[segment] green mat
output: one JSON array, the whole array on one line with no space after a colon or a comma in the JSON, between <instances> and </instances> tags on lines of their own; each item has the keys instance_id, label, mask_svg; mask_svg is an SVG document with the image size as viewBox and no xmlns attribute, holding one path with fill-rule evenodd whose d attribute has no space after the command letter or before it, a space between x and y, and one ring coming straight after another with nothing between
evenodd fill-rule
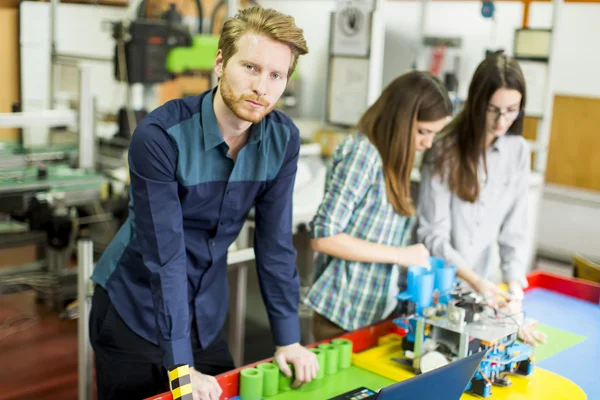
<instances>
[{"instance_id":1,"label":"green mat","mask_svg":"<svg viewBox=\"0 0 600 400\"><path fill-rule=\"evenodd\" d=\"M540 324L537 324L536 329L544 333L548 336L546 344L542 344L535 348L534 347L535 362L537 363L571 347L587 339L586 337L569 332L563 330Z\"/></svg>"},{"instance_id":2,"label":"green mat","mask_svg":"<svg viewBox=\"0 0 600 400\"><path fill-rule=\"evenodd\" d=\"M351 366L350 368L340 371L333 375L326 375L322 380L322 384L315 386L312 381L308 386L299 389L280 392L277 395L265 397L266 400L304 400L308 398L315 399L326 399L334 397L358 387L363 386L373 390L378 390L383 387L391 385L396 382L357 367Z\"/></svg>"}]
</instances>

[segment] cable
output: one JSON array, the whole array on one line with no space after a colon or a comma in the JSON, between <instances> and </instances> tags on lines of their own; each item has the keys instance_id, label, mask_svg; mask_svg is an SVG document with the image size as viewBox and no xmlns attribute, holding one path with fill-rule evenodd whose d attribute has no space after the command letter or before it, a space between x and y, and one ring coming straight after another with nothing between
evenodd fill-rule
<instances>
[{"instance_id":1,"label":"cable","mask_svg":"<svg viewBox=\"0 0 600 400\"><path fill-rule=\"evenodd\" d=\"M209 22L210 24L208 28L208 33L211 34L213 33L214 26L217 14L220 8L226 5L227 4L227 0L220 0L215 6L212 11L210 20Z\"/></svg>"},{"instance_id":2,"label":"cable","mask_svg":"<svg viewBox=\"0 0 600 400\"><path fill-rule=\"evenodd\" d=\"M198 33L201 34L203 33L203 9L200 0L197 0L195 1L198 9Z\"/></svg>"},{"instance_id":3,"label":"cable","mask_svg":"<svg viewBox=\"0 0 600 400\"><path fill-rule=\"evenodd\" d=\"M6 318L4 322L0 327L0 340L4 339L10 335L15 333L22 332L32 327L40 322L40 318L36 315L29 313L25 313ZM15 323L21 320L26 320L18 325Z\"/></svg>"},{"instance_id":4,"label":"cable","mask_svg":"<svg viewBox=\"0 0 600 400\"><path fill-rule=\"evenodd\" d=\"M0 285L11 286L19 286L23 285L28 286L40 292L50 294L55 292L54 288L58 286L58 279L54 277L51 277L46 274L34 274L36 275L21 276L9 277L0 279Z\"/></svg>"}]
</instances>

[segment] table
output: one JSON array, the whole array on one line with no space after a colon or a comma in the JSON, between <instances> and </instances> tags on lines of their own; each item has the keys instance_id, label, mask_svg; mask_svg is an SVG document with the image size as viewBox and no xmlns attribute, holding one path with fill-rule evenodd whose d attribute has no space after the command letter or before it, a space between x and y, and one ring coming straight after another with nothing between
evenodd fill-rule
<instances>
[{"instance_id":1,"label":"table","mask_svg":"<svg viewBox=\"0 0 600 400\"><path fill-rule=\"evenodd\" d=\"M597 372L600 365L599 351L597 346L600 342L600 285L581 280L536 271L528 276L529 286L526 292L525 304L524 308L530 317L538 319L546 330L550 329L550 337L557 339L554 348L540 348L535 354L546 352L544 358L536 365L536 369L531 377L516 377L513 392L508 388L499 395L494 394L490 399L510 399L547 398L571 400L600 398L600 385L597 385ZM339 394L358 386L367 385L376 389L394 382L394 381L354 366L344 374L351 379L345 381L352 387L348 388L341 384L329 385L329 389L324 391L305 393L293 391L271 397L274 400L313 399ZM395 326L392 321L386 321L342 336L353 341L354 360L358 359L360 354L364 354L378 345L379 339L391 333ZM253 367L267 359L220 375L216 378L223 389L222 400L236 399L239 391L239 374L242 369ZM544 376L546 388L541 388L546 394L546 398L532 395L543 391L521 389L531 385L531 379L535 376ZM172 400L171 393L163 393L147 400ZM549 390L561 390L571 393L565 397L553 392L552 397L547 397ZM465 394L462 399L476 399L471 394ZM569 339L569 343L563 343L565 336ZM307 347L314 347L320 343L315 343ZM519 387L518 380L523 380ZM547 346L553 346L551 342Z\"/></svg>"}]
</instances>

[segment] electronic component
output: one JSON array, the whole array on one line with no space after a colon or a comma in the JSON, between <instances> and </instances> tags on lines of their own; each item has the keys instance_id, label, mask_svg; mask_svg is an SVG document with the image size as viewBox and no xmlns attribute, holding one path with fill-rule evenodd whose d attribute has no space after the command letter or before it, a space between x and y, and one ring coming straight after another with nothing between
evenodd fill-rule
<instances>
[{"instance_id":1,"label":"electronic component","mask_svg":"<svg viewBox=\"0 0 600 400\"><path fill-rule=\"evenodd\" d=\"M393 320L406 334L402 344L405 359L393 359L401 364L411 366L416 373L424 373L473 354L485 351L486 355L465 390L484 397L491 396L492 385L507 386L511 384L508 374L529 375L533 369L533 350L530 345L517 343L518 330L523 326L531 323L522 313L517 315L508 315L487 305L481 296L461 289L455 281L455 268L447 265L443 260L431 257L432 270L428 271L420 267L409 267L407 290L397 296L402 308L416 310L413 314Z\"/></svg>"}]
</instances>

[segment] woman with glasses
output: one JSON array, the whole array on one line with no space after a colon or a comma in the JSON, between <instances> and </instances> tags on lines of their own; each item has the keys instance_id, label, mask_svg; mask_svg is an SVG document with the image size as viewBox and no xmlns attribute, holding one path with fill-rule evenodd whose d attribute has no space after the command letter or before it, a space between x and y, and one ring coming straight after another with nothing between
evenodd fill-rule
<instances>
[{"instance_id":1,"label":"woman with glasses","mask_svg":"<svg viewBox=\"0 0 600 400\"><path fill-rule=\"evenodd\" d=\"M495 54L485 59L475 71L464 107L444 131L423 159L417 214L418 218L417 240L425 244L432 256L442 257L457 268L457 276L486 298L492 306L498 306L498 298L504 298L512 311L520 312L523 290L526 286L528 219L527 215L530 162L530 152L527 142L522 136L526 92L523 74L516 60L501 54ZM508 285L508 294L502 292L490 281L492 253L496 243L499 249L503 281ZM529 331L524 339L531 343L545 338L540 333Z\"/></svg>"}]
</instances>

